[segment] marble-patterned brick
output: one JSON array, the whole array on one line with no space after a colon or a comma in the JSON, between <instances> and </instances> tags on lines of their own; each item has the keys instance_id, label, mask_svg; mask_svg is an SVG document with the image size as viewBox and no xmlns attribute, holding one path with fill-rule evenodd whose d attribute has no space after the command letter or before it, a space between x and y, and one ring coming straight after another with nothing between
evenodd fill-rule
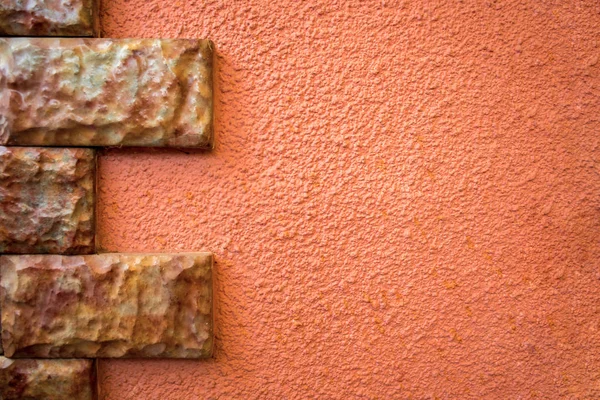
<instances>
[{"instance_id":1,"label":"marble-patterned brick","mask_svg":"<svg viewBox=\"0 0 600 400\"><path fill-rule=\"evenodd\" d=\"M79 400L93 400L97 398L97 383L95 363L93 360L79 360L75 359L61 360L12 359L0 357L0 400L42 400L58 399Z\"/></svg>"},{"instance_id":2,"label":"marble-patterned brick","mask_svg":"<svg viewBox=\"0 0 600 400\"><path fill-rule=\"evenodd\" d=\"M19 36L96 36L98 25L98 0L0 0L0 35Z\"/></svg>"},{"instance_id":3,"label":"marble-patterned brick","mask_svg":"<svg viewBox=\"0 0 600 400\"><path fill-rule=\"evenodd\" d=\"M0 147L0 253L36 254L41 253L64 254L88 254L94 252L95 166L95 149L71 148Z\"/></svg>"},{"instance_id":4,"label":"marble-patterned brick","mask_svg":"<svg viewBox=\"0 0 600 400\"><path fill-rule=\"evenodd\" d=\"M212 42L205 40L171 39L108 39L0 38L0 144L34 146L132 146L208 148L212 146L213 124Z\"/></svg>"},{"instance_id":5,"label":"marble-patterned brick","mask_svg":"<svg viewBox=\"0 0 600 400\"><path fill-rule=\"evenodd\" d=\"M0 256L0 292L2 340L6 357L19 358L115 358L119 357L204 358L211 356L213 341L212 300L212 255L208 253L183 253L179 254L106 254L83 256L32 255L20 256Z\"/></svg>"}]
</instances>

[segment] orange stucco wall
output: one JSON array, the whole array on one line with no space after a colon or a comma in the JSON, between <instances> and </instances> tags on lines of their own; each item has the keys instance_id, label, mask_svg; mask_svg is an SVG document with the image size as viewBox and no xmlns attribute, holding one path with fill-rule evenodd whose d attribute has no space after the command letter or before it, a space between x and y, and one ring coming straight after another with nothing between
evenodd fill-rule
<instances>
[{"instance_id":1,"label":"orange stucco wall","mask_svg":"<svg viewBox=\"0 0 600 400\"><path fill-rule=\"evenodd\" d=\"M599 399L600 387L600 2L593 0L394 1L390 0L224 1L103 0L102 12L104 35L110 37L208 37L216 42L216 146L213 152L114 149L103 152L100 162L99 234L102 246L109 251L212 250L216 255L216 357L210 361L114 360L100 362L101 388L105 399L530 399Z\"/></svg>"}]
</instances>

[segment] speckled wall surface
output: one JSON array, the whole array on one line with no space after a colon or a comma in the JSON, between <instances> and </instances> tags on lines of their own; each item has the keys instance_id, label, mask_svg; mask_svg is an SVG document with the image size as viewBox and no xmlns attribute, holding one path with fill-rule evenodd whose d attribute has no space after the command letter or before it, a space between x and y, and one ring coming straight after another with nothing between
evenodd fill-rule
<instances>
[{"instance_id":1,"label":"speckled wall surface","mask_svg":"<svg viewBox=\"0 0 600 400\"><path fill-rule=\"evenodd\" d=\"M99 233L102 247L110 251L210 250L216 253L216 358L209 361L101 361L100 378L105 399L436 399L598 399L600 393L600 3L595 0L571 1L222 1L104 0L102 15L105 37L176 37L211 38L217 45L215 150L209 153L169 150L107 150L100 157Z\"/></svg>"}]
</instances>

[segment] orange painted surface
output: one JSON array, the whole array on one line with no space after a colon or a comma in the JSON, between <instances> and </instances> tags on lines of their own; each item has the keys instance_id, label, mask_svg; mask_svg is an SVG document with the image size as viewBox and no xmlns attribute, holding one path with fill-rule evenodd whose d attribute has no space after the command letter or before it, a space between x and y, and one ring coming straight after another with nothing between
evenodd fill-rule
<instances>
[{"instance_id":1,"label":"orange painted surface","mask_svg":"<svg viewBox=\"0 0 600 400\"><path fill-rule=\"evenodd\" d=\"M216 357L209 361L101 361L99 370L105 400L140 399L599 399L600 391L600 2L596 1L358 1L204 1L104 0L103 27L107 37L210 37L217 45L216 149L210 153L119 149L104 151L100 163L99 233L103 247L110 251L210 250L216 253Z\"/></svg>"}]
</instances>

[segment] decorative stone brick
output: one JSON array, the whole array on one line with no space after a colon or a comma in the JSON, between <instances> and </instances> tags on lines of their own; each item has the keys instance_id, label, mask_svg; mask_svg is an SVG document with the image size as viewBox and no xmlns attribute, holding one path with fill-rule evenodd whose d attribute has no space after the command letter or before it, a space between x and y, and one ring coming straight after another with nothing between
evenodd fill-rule
<instances>
[{"instance_id":1,"label":"decorative stone brick","mask_svg":"<svg viewBox=\"0 0 600 400\"><path fill-rule=\"evenodd\" d=\"M0 35L19 36L96 36L98 24L98 9L96 0L0 0Z\"/></svg>"},{"instance_id":2,"label":"decorative stone brick","mask_svg":"<svg viewBox=\"0 0 600 400\"><path fill-rule=\"evenodd\" d=\"M0 256L0 292L2 339L6 356L21 358L155 357L170 358L203 358L211 356L213 340L212 301L212 255L208 253L186 253L182 254L105 254L85 256L60 256L50 255Z\"/></svg>"},{"instance_id":3,"label":"decorative stone brick","mask_svg":"<svg viewBox=\"0 0 600 400\"><path fill-rule=\"evenodd\" d=\"M94 252L95 154L94 149L68 148L0 147L0 253L42 253L65 254L88 254Z\"/></svg>"},{"instance_id":4,"label":"decorative stone brick","mask_svg":"<svg viewBox=\"0 0 600 400\"><path fill-rule=\"evenodd\" d=\"M30 400L47 399L92 400L97 398L97 386L95 364L93 360L53 360L11 359L0 357L0 400Z\"/></svg>"},{"instance_id":5,"label":"decorative stone brick","mask_svg":"<svg viewBox=\"0 0 600 400\"><path fill-rule=\"evenodd\" d=\"M212 63L212 42L205 40L166 39L63 39L41 38L0 38L0 144L38 146L142 146L165 147L210 147L212 143L213 112Z\"/></svg>"}]
</instances>

